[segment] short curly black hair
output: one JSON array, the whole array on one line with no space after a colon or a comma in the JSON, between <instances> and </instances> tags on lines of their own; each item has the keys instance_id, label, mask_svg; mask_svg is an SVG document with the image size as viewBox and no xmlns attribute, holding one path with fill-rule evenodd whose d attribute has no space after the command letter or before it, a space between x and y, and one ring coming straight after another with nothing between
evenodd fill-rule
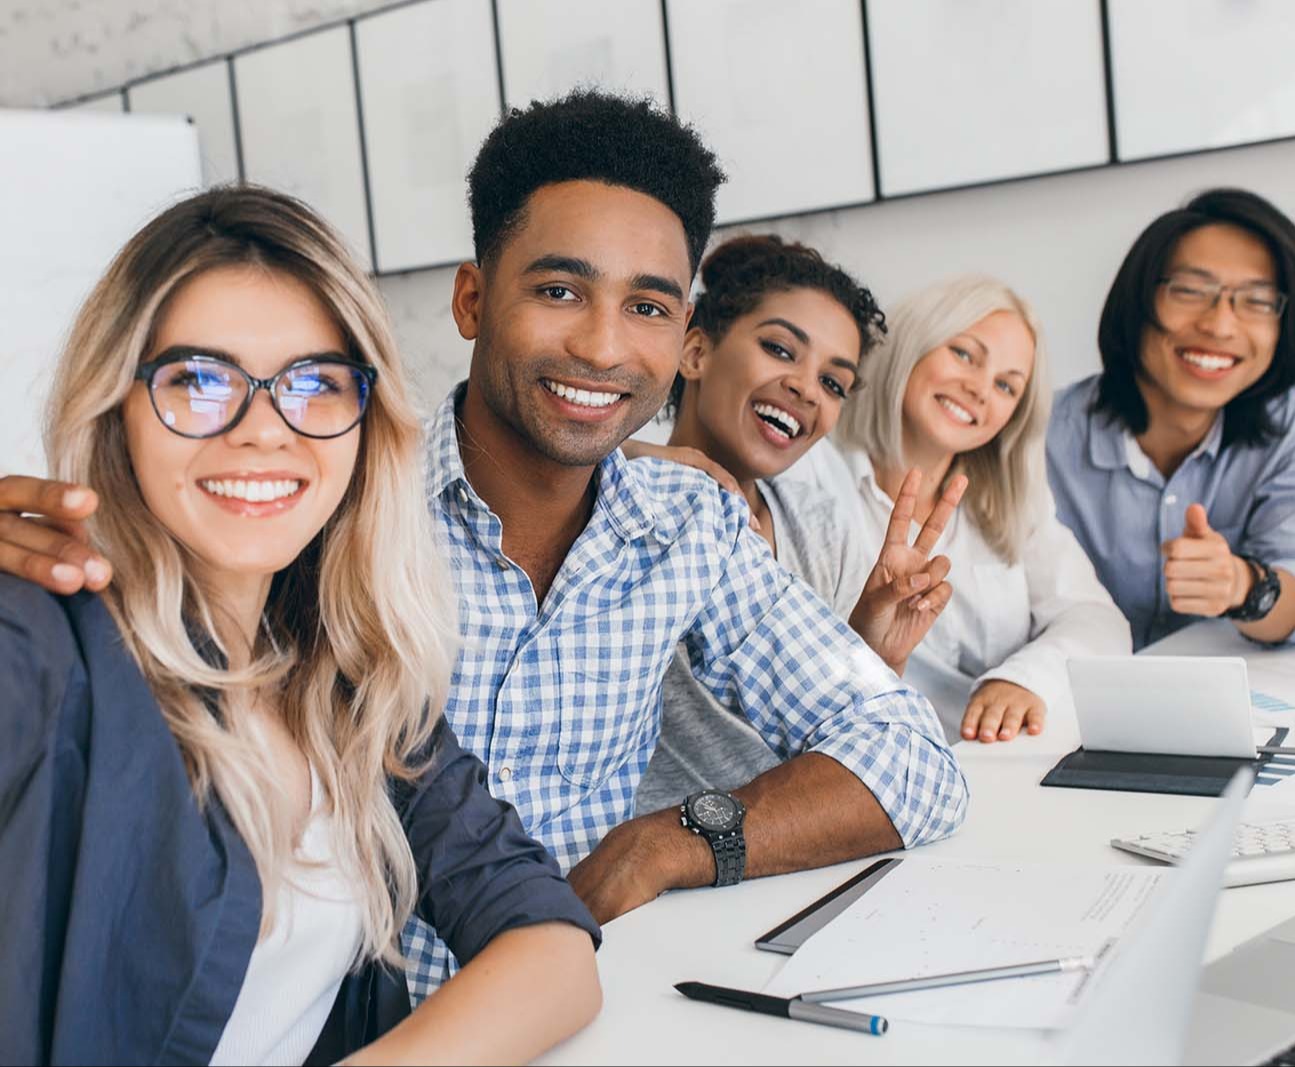
<instances>
[{"instance_id":1,"label":"short curly black hair","mask_svg":"<svg viewBox=\"0 0 1295 1067\"><path fill-rule=\"evenodd\" d=\"M714 222L716 189L727 179L713 154L694 129L658 107L648 98L633 98L589 90L577 90L555 100L533 102L524 110L512 108L486 138L468 175L469 201L477 263L487 265L522 223L528 198L543 185L575 180L591 180L632 189L659 200L680 218L686 235L691 270L695 272Z\"/></svg>"},{"instance_id":2,"label":"short curly black hair","mask_svg":"<svg viewBox=\"0 0 1295 1067\"><path fill-rule=\"evenodd\" d=\"M861 335L860 357L866 356L886 335L885 317L871 292L840 266L826 262L817 249L770 234L735 237L717 246L706 258L700 270L704 291L697 296L690 328L700 328L712 342L719 343L735 320L753 311L770 292L806 288L820 290L833 298L852 315ZM676 417L683 395L685 380L677 374L664 409L667 416Z\"/></svg>"}]
</instances>

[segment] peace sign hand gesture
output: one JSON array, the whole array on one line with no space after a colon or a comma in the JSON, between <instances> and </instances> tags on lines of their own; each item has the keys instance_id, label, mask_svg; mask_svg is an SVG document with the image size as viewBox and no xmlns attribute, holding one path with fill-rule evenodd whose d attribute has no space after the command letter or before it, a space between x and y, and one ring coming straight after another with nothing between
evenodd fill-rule
<instances>
[{"instance_id":1,"label":"peace sign hand gesture","mask_svg":"<svg viewBox=\"0 0 1295 1067\"><path fill-rule=\"evenodd\" d=\"M901 674L913 649L920 643L951 598L952 588L946 580L951 564L945 555L927 559L967 488L967 478L960 474L951 479L911 546L908 539L922 478L920 469L909 470L897 496L880 553L848 622L855 631L896 673Z\"/></svg>"}]
</instances>

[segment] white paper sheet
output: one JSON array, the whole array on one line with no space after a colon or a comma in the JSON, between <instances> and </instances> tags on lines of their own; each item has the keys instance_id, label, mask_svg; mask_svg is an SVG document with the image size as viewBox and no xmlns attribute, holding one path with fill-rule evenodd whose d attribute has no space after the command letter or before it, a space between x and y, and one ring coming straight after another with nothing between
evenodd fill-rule
<instances>
[{"instance_id":1,"label":"white paper sheet","mask_svg":"<svg viewBox=\"0 0 1295 1067\"><path fill-rule=\"evenodd\" d=\"M803 944L766 987L767 994L793 996L809 991L934 974L1076 956L1097 956L1122 934L1161 878L1174 876L1172 869L1083 865L996 865L931 861L907 857L844 912ZM1012 979L837 1002L832 1006L915 1022L1025 1028L1052 1028L1065 1025L1087 982L1087 972Z\"/></svg>"}]
</instances>

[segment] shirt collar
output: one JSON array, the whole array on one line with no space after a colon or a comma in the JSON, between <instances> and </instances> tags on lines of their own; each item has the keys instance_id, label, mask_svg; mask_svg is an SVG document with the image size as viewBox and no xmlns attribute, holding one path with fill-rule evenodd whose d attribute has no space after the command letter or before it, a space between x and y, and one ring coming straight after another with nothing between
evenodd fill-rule
<instances>
[{"instance_id":1,"label":"shirt collar","mask_svg":"<svg viewBox=\"0 0 1295 1067\"><path fill-rule=\"evenodd\" d=\"M1094 466L1103 469L1114 470L1127 467L1136 477L1144 479L1149 476L1152 465L1134 436L1121 422L1107 412L1092 412L1089 417L1089 457ZM1223 430L1223 413L1219 412L1207 433L1200 443L1186 458L1191 459L1204 455L1216 460L1221 447Z\"/></svg>"},{"instance_id":2,"label":"shirt collar","mask_svg":"<svg viewBox=\"0 0 1295 1067\"><path fill-rule=\"evenodd\" d=\"M595 512L602 509L615 529L627 540L632 540L657 527L660 517L649 492L635 468L618 448L599 463L595 473L597 488ZM482 508L486 508L467 478L459 449L457 413L468 383L464 381L454 387L425 426L429 467L426 480L428 499L440 498L448 489L460 490L461 499L476 501Z\"/></svg>"},{"instance_id":3,"label":"shirt collar","mask_svg":"<svg viewBox=\"0 0 1295 1067\"><path fill-rule=\"evenodd\" d=\"M860 448L851 448L842 452L851 471L857 488L870 494L879 502L889 508L893 507L893 503L877 483L875 470L869 456L865 450Z\"/></svg>"}]
</instances>

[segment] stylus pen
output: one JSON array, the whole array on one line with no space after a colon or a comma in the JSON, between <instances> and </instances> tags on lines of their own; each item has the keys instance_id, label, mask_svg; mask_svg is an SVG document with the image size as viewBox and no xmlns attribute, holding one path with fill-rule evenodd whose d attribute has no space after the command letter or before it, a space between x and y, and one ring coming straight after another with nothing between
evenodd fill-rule
<instances>
[{"instance_id":1,"label":"stylus pen","mask_svg":"<svg viewBox=\"0 0 1295 1067\"><path fill-rule=\"evenodd\" d=\"M1295 746L1266 745L1257 747L1256 751L1258 755L1274 755L1278 754L1285 755L1295 755Z\"/></svg>"},{"instance_id":2,"label":"stylus pen","mask_svg":"<svg viewBox=\"0 0 1295 1067\"><path fill-rule=\"evenodd\" d=\"M806 1003L799 998L784 998L695 982L682 982L675 985L676 990L691 999L771 1015L877 1035L887 1033L889 1022L883 1017Z\"/></svg>"},{"instance_id":3,"label":"stylus pen","mask_svg":"<svg viewBox=\"0 0 1295 1067\"><path fill-rule=\"evenodd\" d=\"M978 969L800 993L800 999L808 1003L821 1003L840 1000L1012 978L1090 969L1094 962L1091 957L1073 957L1021 964Z\"/></svg>"}]
</instances>

